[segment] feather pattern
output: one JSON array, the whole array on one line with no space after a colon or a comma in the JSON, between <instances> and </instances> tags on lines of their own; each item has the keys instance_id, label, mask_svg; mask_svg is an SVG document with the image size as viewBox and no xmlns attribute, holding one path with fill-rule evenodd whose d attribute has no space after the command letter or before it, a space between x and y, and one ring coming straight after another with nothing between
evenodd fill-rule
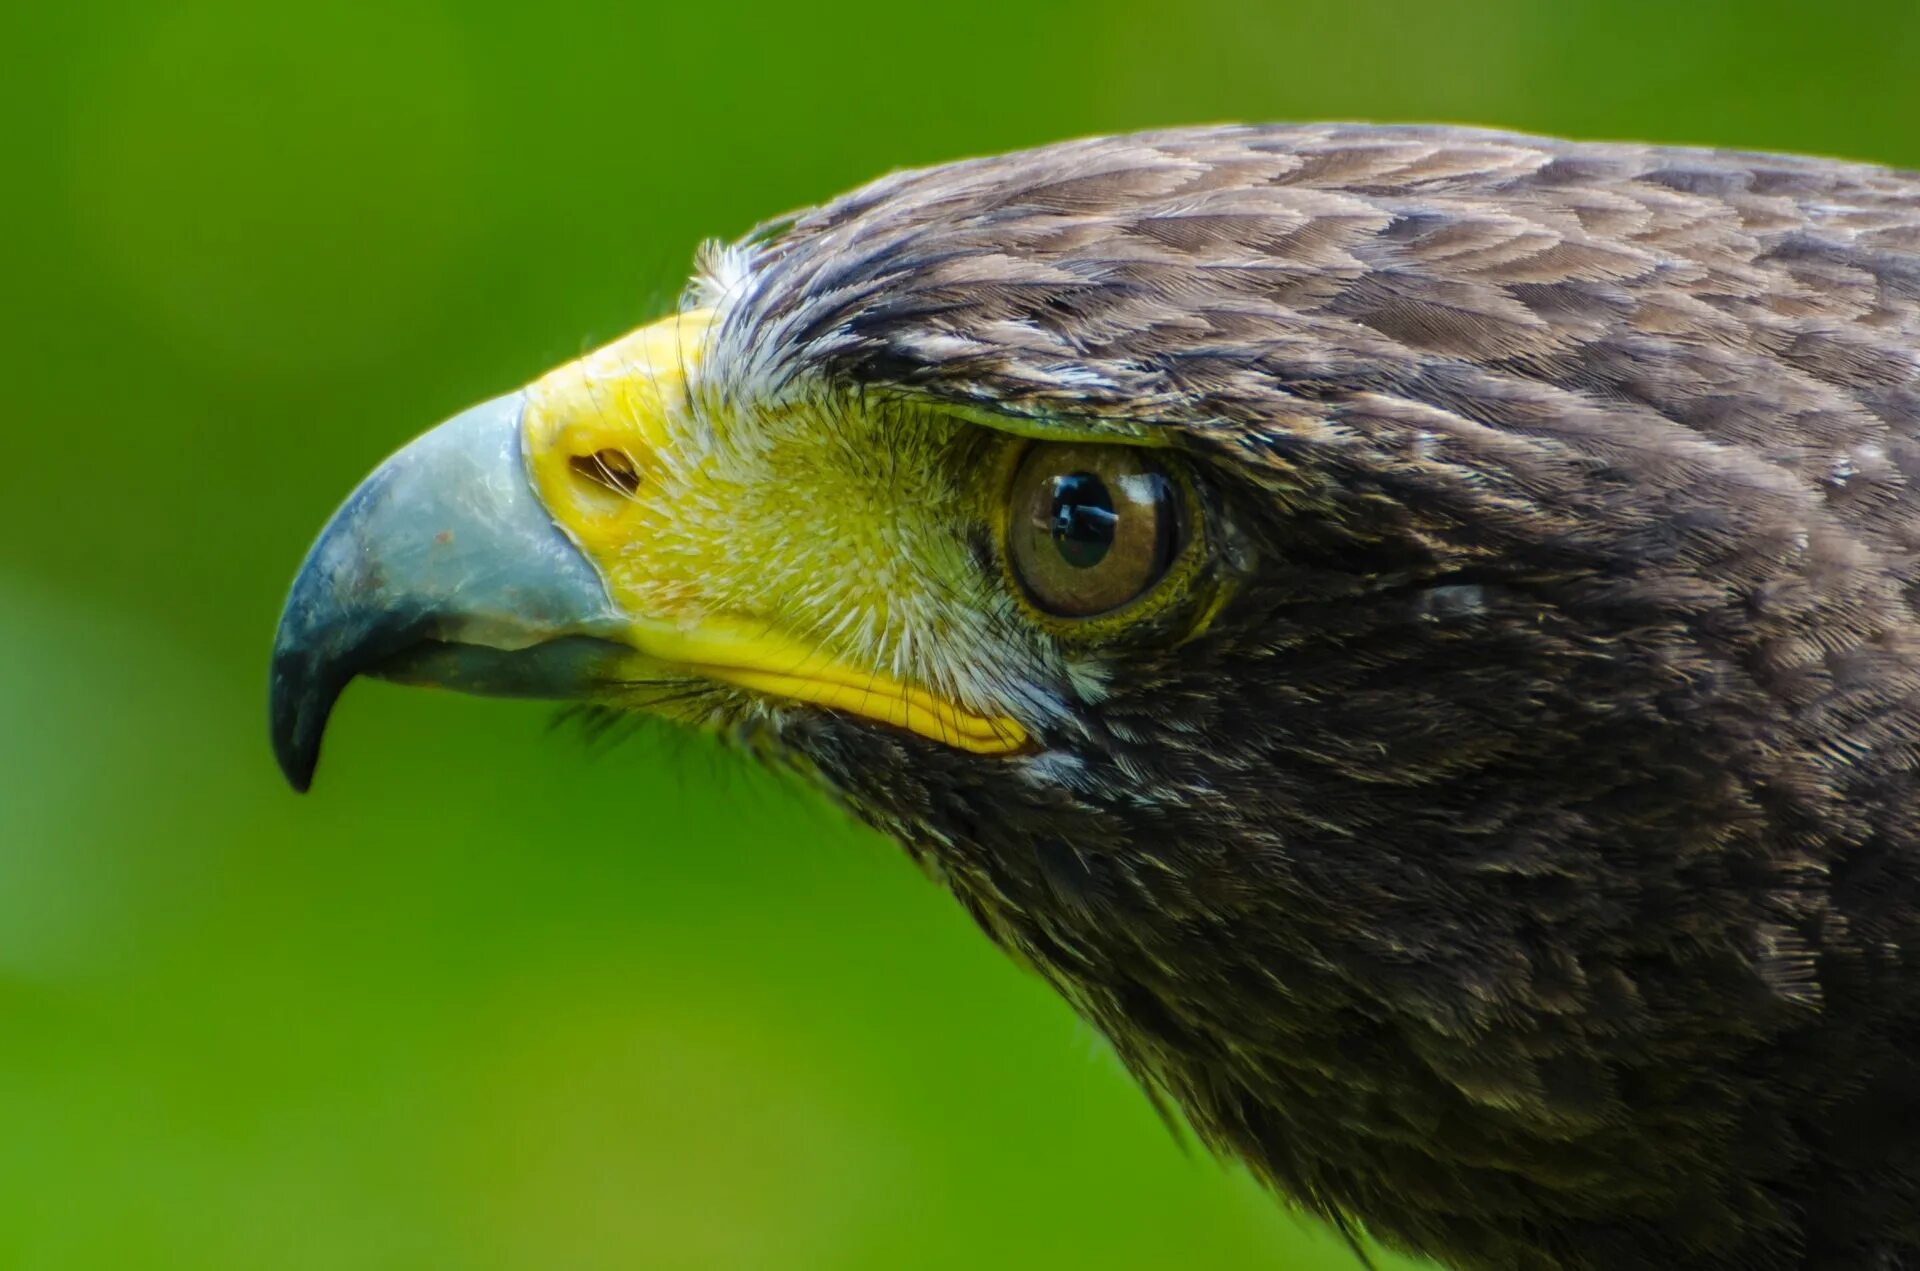
<instances>
[{"instance_id":1,"label":"feather pattern","mask_svg":"<svg viewBox=\"0 0 1920 1271\"><path fill-rule=\"evenodd\" d=\"M706 390L760 401L842 387L1048 425L1145 428L1189 455L1242 581L1203 635L1179 644L1146 633L1098 652L1079 702L1074 739L991 767L926 742L811 715L784 721L785 742L945 882L994 938L1049 978L1209 1140L1312 1210L1463 1268L1920 1268L1920 489L1920 175L1819 159L1567 142L1457 128L1221 127L1104 138L896 175L768 227L732 252Z\"/></svg>"}]
</instances>

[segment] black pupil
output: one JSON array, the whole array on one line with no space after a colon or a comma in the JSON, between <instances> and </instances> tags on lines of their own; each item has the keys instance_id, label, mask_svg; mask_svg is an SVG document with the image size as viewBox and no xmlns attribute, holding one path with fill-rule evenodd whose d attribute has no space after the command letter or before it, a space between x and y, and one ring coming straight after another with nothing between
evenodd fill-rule
<instances>
[{"instance_id":1,"label":"black pupil","mask_svg":"<svg viewBox=\"0 0 1920 1271\"><path fill-rule=\"evenodd\" d=\"M1099 563L1111 548L1118 520L1108 488L1098 476L1087 472L1078 472L1055 477L1053 485L1051 535L1063 559L1075 568L1089 568Z\"/></svg>"}]
</instances>

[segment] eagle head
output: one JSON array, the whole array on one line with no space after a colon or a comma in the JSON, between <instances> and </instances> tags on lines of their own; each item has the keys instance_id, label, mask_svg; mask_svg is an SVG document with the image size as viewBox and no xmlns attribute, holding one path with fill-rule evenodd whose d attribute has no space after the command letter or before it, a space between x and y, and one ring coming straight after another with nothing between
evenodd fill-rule
<instances>
[{"instance_id":1,"label":"eagle head","mask_svg":"<svg viewBox=\"0 0 1920 1271\"><path fill-rule=\"evenodd\" d=\"M1559 142L1465 130L1323 126L1207 129L1099 139L895 175L706 253L678 311L429 432L375 470L324 530L293 586L272 657L273 739L290 780L306 787L333 699L355 674L670 716L807 776L899 843L1002 945L1066 995L1150 1090L1300 1205L1468 1267L1894 1266L1915 1229L1916 1152L1873 1132L1913 1098L1917 976L1891 980L1912 930L1917 645L1910 563L1920 534L1907 479L1920 471L1920 194L1915 178L1827 161Z\"/></svg>"}]
</instances>

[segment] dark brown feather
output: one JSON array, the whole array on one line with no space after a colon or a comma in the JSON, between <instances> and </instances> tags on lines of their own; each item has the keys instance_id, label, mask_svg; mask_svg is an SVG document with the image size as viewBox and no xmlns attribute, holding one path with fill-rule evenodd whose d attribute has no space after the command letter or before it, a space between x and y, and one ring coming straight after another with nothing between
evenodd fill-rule
<instances>
[{"instance_id":1,"label":"dark brown feather","mask_svg":"<svg viewBox=\"0 0 1920 1271\"><path fill-rule=\"evenodd\" d=\"M1464 1268L1920 1268L1920 569L1920 176L1825 160L1556 141L1462 130L1331 126L1208 129L1097 140L894 176L770 229L721 338L757 351L765 384L846 384L973 410L1164 428L1194 458L1216 526L1246 576L1204 636L1181 645L1146 634L1102 653L1114 692L1081 708L1068 778L1051 782L826 718L797 721L789 741L950 885L989 932L1048 976L1200 1130L1303 1204Z\"/></svg>"}]
</instances>

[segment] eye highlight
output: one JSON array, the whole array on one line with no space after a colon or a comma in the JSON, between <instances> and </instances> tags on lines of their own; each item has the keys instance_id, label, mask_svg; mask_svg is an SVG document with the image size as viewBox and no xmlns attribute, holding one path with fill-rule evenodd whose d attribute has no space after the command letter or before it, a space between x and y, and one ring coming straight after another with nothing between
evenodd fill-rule
<instances>
[{"instance_id":1,"label":"eye highlight","mask_svg":"<svg viewBox=\"0 0 1920 1271\"><path fill-rule=\"evenodd\" d=\"M1167 573L1180 548L1180 497L1172 480L1141 447L1081 443L1039 443L1025 452L1011 484L1007 549L1013 572L1035 606L1050 615L1084 619L1120 608L1144 594Z\"/></svg>"}]
</instances>

